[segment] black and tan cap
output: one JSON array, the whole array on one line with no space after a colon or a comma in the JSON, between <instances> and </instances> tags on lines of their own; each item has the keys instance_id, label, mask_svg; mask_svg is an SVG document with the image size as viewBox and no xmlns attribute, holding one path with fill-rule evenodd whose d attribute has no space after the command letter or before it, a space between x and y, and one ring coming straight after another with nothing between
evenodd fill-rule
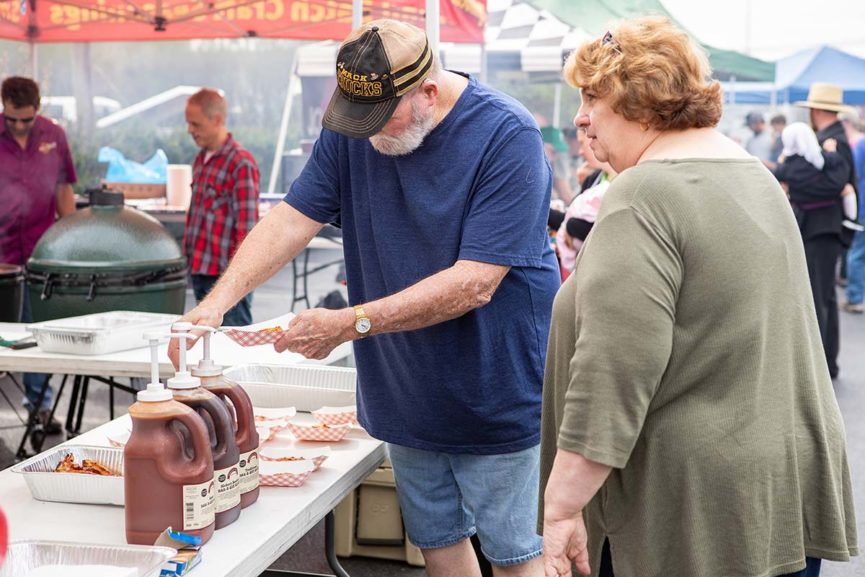
<instances>
[{"instance_id":1,"label":"black and tan cap","mask_svg":"<svg viewBox=\"0 0 865 577\"><path fill-rule=\"evenodd\" d=\"M403 95L418 85L429 75L433 60L425 32L419 28L399 21L383 19L369 22L353 31L340 47L336 64L337 86L322 120L323 127L353 138L367 138L379 132L392 115Z\"/></svg>"}]
</instances>

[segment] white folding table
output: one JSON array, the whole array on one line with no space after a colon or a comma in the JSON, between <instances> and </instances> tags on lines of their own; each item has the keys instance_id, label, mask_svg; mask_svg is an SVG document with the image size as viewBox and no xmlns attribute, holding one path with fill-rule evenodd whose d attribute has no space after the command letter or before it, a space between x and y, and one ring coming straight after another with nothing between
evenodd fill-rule
<instances>
[{"instance_id":1,"label":"white folding table","mask_svg":"<svg viewBox=\"0 0 865 577\"><path fill-rule=\"evenodd\" d=\"M326 517L326 534L333 535L332 509L379 466L385 455L383 443L370 437L360 429L354 429L340 442L330 444L331 453L320 469L309 476L303 486L296 488L262 487L258 501L242 511L240 518L230 526L217 531L203 549L203 560L192 572L193 577L253 577L278 574L265 569L322 519ZM9 524L10 540L48 540L125 546L124 507L44 502L33 499L21 474L15 474L7 469L0 472L0 501ZM65 444L108 446L108 432L130 427L129 416L124 416L85 433ZM328 561L338 577L347 576L336 560L332 540L325 544ZM310 414L298 414L297 422L313 422Z\"/></svg>"}]
</instances>

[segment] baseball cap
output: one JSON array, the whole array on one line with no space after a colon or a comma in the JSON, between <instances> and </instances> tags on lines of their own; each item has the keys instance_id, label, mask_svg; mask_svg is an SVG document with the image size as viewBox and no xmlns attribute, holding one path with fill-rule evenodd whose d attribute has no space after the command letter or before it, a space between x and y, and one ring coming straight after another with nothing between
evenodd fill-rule
<instances>
[{"instance_id":1,"label":"baseball cap","mask_svg":"<svg viewBox=\"0 0 865 577\"><path fill-rule=\"evenodd\" d=\"M338 51L336 68L337 86L322 120L323 127L353 138L367 138L379 132L391 117L403 95L421 83L429 75L433 60L425 32L420 28L396 20L382 19L369 22L354 30L343 43Z\"/></svg>"}]
</instances>

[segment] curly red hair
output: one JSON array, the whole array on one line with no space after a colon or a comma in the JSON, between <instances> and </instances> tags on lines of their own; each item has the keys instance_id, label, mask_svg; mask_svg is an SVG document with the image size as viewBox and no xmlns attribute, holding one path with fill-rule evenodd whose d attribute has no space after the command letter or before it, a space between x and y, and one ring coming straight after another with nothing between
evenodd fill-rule
<instances>
[{"instance_id":1,"label":"curly red hair","mask_svg":"<svg viewBox=\"0 0 865 577\"><path fill-rule=\"evenodd\" d=\"M574 87L592 90L602 97L609 97L612 109L627 119L661 130L713 127L719 122L722 111L722 96L720 83L711 80L711 71L706 54L685 32L675 27L666 17L643 17L623 21L603 38L585 43L573 52L566 61L563 73L566 81Z\"/></svg>"}]
</instances>

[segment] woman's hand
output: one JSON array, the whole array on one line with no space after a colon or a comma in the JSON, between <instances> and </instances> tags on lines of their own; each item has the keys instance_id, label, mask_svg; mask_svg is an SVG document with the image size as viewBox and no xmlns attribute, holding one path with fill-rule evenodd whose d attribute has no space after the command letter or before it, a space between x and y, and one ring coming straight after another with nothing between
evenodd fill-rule
<instances>
[{"instance_id":1,"label":"woman's hand","mask_svg":"<svg viewBox=\"0 0 865 577\"><path fill-rule=\"evenodd\" d=\"M544 541L544 577L571 577L572 562L576 564L576 569L585 576L590 574L589 556L587 546L587 533L581 512L572 517L557 518L556 514L545 507L543 535Z\"/></svg>"},{"instance_id":2,"label":"woman's hand","mask_svg":"<svg viewBox=\"0 0 865 577\"><path fill-rule=\"evenodd\" d=\"M830 138L823 142L823 149L828 152L837 152L837 139Z\"/></svg>"},{"instance_id":3,"label":"woman's hand","mask_svg":"<svg viewBox=\"0 0 865 577\"><path fill-rule=\"evenodd\" d=\"M600 488L610 473L611 467L590 460L577 453L572 452L559 448L544 492L544 519L543 528L545 577L572 577L571 567L573 562L579 572L585 575L590 575L589 556L587 546L587 532L583 516L584 507Z\"/></svg>"}]
</instances>

